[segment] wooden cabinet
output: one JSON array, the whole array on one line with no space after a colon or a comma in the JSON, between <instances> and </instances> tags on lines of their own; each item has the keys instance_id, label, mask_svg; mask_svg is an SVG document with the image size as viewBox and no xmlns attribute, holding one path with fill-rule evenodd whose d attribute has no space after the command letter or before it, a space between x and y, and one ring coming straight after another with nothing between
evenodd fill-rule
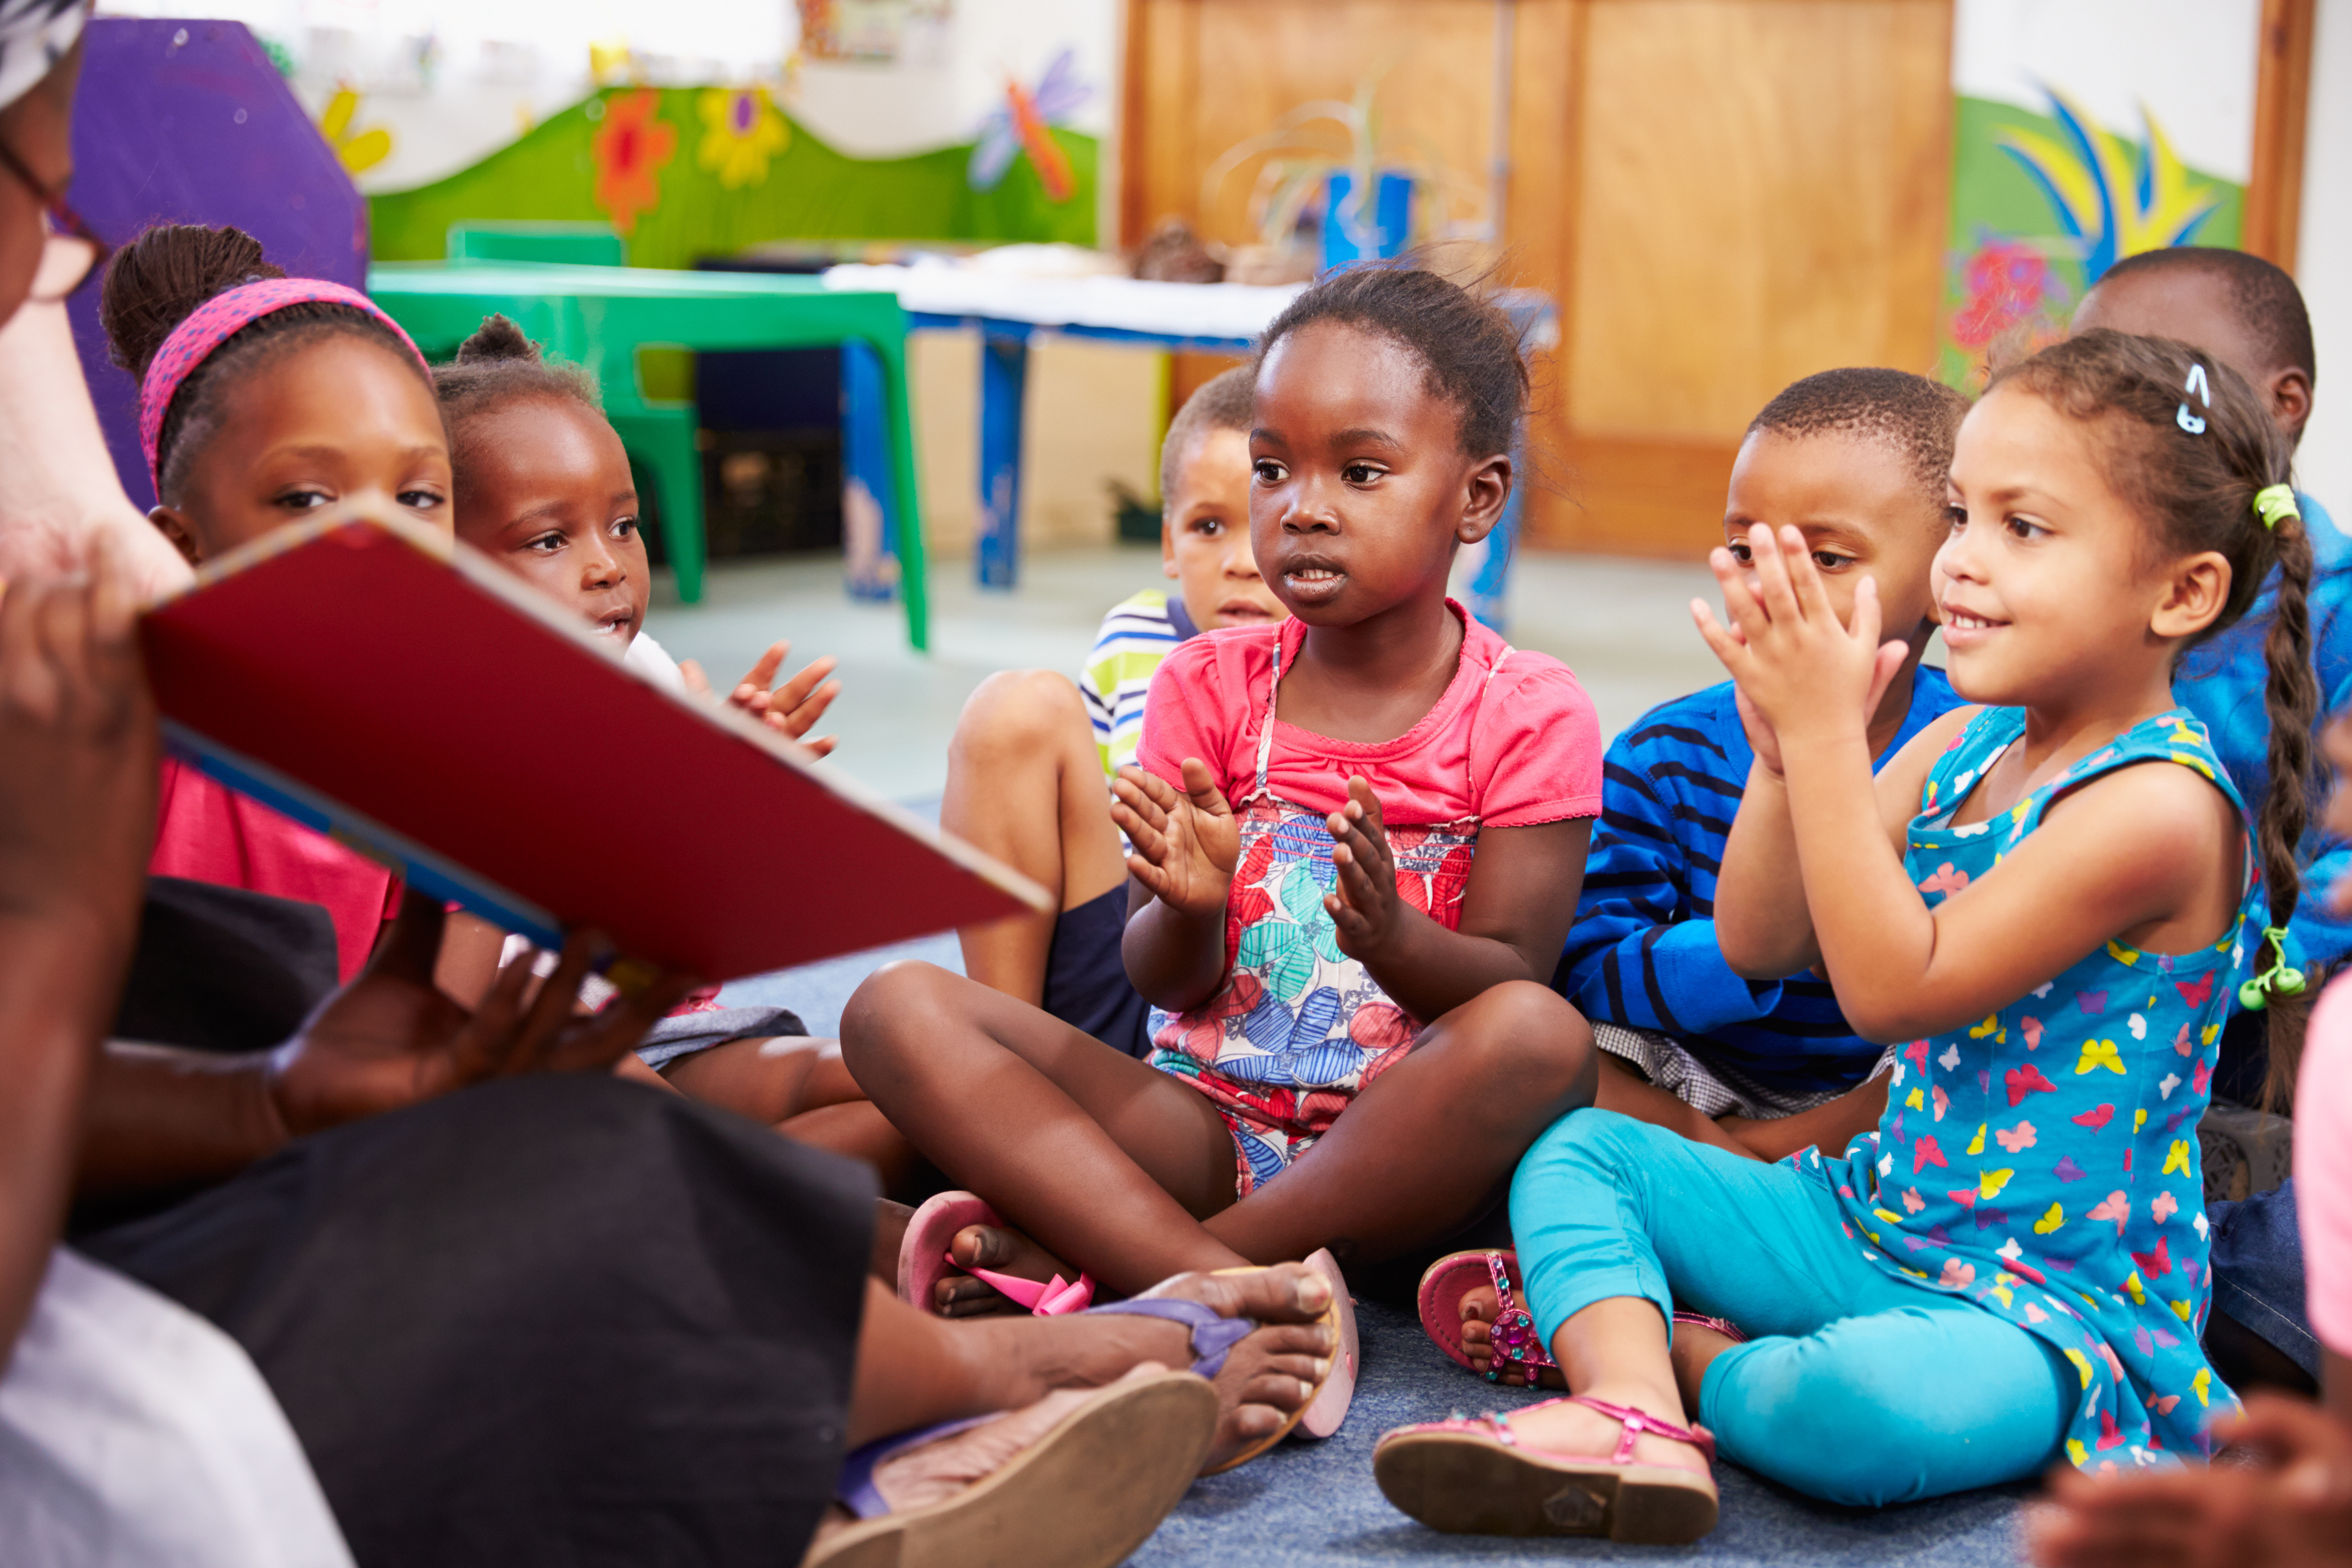
<instances>
[{"instance_id":1,"label":"wooden cabinet","mask_svg":"<svg viewBox=\"0 0 2352 1568\"><path fill-rule=\"evenodd\" d=\"M1347 99L1375 71L1388 144L1419 147L1458 176L1453 218L1475 227L1499 204L1502 222L1493 255L1504 279L1547 289L1561 303L1559 349L1538 358L1531 542L1622 553L1694 555L1718 541L1725 478L1747 421L1777 390L1801 375L1840 365L1877 363L1927 372L1934 363L1949 163L1951 0L1129 0L1118 209L1127 244L1168 214L1184 215L1208 238L1244 242L1253 170L1244 164L1205 207L1202 177L1224 151L1312 99Z\"/></svg>"}]
</instances>

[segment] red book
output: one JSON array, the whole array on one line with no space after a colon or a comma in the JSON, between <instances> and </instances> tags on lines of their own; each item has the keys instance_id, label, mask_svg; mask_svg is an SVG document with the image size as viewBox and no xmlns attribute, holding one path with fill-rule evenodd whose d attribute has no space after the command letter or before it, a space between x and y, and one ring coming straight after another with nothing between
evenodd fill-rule
<instances>
[{"instance_id":1,"label":"red book","mask_svg":"<svg viewBox=\"0 0 2352 1568\"><path fill-rule=\"evenodd\" d=\"M566 927L597 926L628 952L719 982L1053 904L1036 884L861 787L744 714L666 692L619 661L572 617L471 549L411 522L340 518L288 528L206 566L193 589L152 607L141 623L146 661L172 748L225 783L392 864L415 886L551 946Z\"/></svg>"}]
</instances>

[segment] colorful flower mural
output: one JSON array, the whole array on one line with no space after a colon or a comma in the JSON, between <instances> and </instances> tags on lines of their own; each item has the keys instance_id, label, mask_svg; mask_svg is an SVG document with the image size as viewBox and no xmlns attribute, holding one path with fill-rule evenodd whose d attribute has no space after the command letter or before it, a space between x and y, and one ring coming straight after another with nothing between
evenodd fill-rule
<instances>
[{"instance_id":1,"label":"colorful flower mural","mask_svg":"<svg viewBox=\"0 0 2352 1568\"><path fill-rule=\"evenodd\" d=\"M701 168L717 173L723 188L731 191L765 182L771 160L790 143L790 127L770 100L766 89L756 86L745 89L708 89L700 93L697 108L705 126L697 158Z\"/></svg>"},{"instance_id":2,"label":"colorful flower mural","mask_svg":"<svg viewBox=\"0 0 2352 1568\"><path fill-rule=\"evenodd\" d=\"M2137 147L2102 127L2063 93L2048 91L2050 111L2062 133L2054 138L2021 126L2001 131L1997 142L2042 188L2068 235L2080 243L2086 278L2093 283L2119 258L2190 242L2228 194L2221 183L2195 176L2179 158L2154 114L2142 110L2147 139Z\"/></svg>"},{"instance_id":3,"label":"colorful flower mural","mask_svg":"<svg viewBox=\"0 0 2352 1568\"><path fill-rule=\"evenodd\" d=\"M1091 89L1075 77L1074 52L1066 47L1055 57L1034 90L1024 89L1016 79L1007 78L1005 107L992 111L984 122L968 168L967 180L972 191L988 192L1001 183L1018 152L1027 154L1049 202L1066 203L1076 188L1069 161L1048 131L1049 124L1065 119L1091 95Z\"/></svg>"},{"instance_id":4,"label":"colorful flower mural","mask_svg":"<svg viewBox=\"0 0 2352 1568\"><path fill-rule=\"evenodd\" d=\"M656 89L641 89L610 97L590 143L595 168L593 200L624 237L633 233L639 214L658 207L660 200L659 174L675 155L677 128L657 117L663 95Z\"/></svg>"},{"instance_id":5,"label":"colorful flower mural","mask_svg":"<svg viewBox=\"0 0 2352 1568\"><path fill-rule=\"evenodd\" d=\"M383 161L393 151L392 132L379 126L354 132L352 128L362 97L350 88L338 89L320 118L320 130L348 172L355 175Z\"/></svg>"},{"instance_id":6,"label":"colorful flower mural","mask_svg":"<svg viewBox=\"0 0 2352 1568\"><path fill-rule=\"evenodd\" d=\"M2065 290L2040 249L2027 243L1988 235L1964 263L1962 285L1964 304L1948 323L1953 340L1967 350L1981 350L2007 334L2043 315L2047 306L2065 300Z\"/></svg>"}]
</instances>

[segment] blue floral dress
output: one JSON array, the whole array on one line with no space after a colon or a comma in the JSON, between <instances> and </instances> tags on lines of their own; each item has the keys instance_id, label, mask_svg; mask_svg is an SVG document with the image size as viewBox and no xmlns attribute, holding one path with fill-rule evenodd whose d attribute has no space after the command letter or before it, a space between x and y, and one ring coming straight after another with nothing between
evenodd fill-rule
<instances>
[{"instance_id":1,"label":"blue floral dress","mask_svg":"<svg viewBox=\"0 0 2352 1568\"><path fill-rule=\"evenodd\" d=\"M1975 1301L2050 1343L2079 1374L2083 1396L2064 1444L2078 1468L2154 1463L2160 1453L2210 1453L2206 1421L2236 1401L2205 1359L2200 1338L2210 1309L2208 1233L2197 1141L2222 1027L2254 960L2268 903L2249 834L2243 897L2232 925L2215 946L2179 957L2137 952L2111 942L2052 981L1974 1025L1901 1049L1881 1125L1834 1159L1806 1150L1798 1166L1833 1190L1851 1234L1875 1265ZM1950 820L1987 769L2024 732L2022 709L1986 709L1968 724L1933 769L1909 831L1906 867L1931 907L1991 870L2063 793L2124 766L2163 759L2196 769L2244 810L2200 724L2181 709L2140 723L1990 821L1955 827Z\"/></svg>"}]
</instances>

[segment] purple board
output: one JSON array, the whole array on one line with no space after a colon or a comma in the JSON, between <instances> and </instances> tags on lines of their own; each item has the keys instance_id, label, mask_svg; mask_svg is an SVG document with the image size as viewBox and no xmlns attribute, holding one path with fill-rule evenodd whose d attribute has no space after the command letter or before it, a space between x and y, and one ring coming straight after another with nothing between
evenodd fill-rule
<instances>
[{"instance_id":1,"label":"purple board","mask_svg":"<svg viewBox=\"0 0 2352 1568\"><path fill-rule=\"evenodd\" d=\"M269 260L289 272L364 288L368 239L366 203L270 59L243 23L99 17L87 26L85 61L74 111L72 204L100 236L120 245L157 221L234 225L258 238ZM94 283L76 295L69 308L78 349L123 487L142 510L154 504L137 436L136 385L110 361L98 317L98 287Z\"/></svg>"}]
</instances>

